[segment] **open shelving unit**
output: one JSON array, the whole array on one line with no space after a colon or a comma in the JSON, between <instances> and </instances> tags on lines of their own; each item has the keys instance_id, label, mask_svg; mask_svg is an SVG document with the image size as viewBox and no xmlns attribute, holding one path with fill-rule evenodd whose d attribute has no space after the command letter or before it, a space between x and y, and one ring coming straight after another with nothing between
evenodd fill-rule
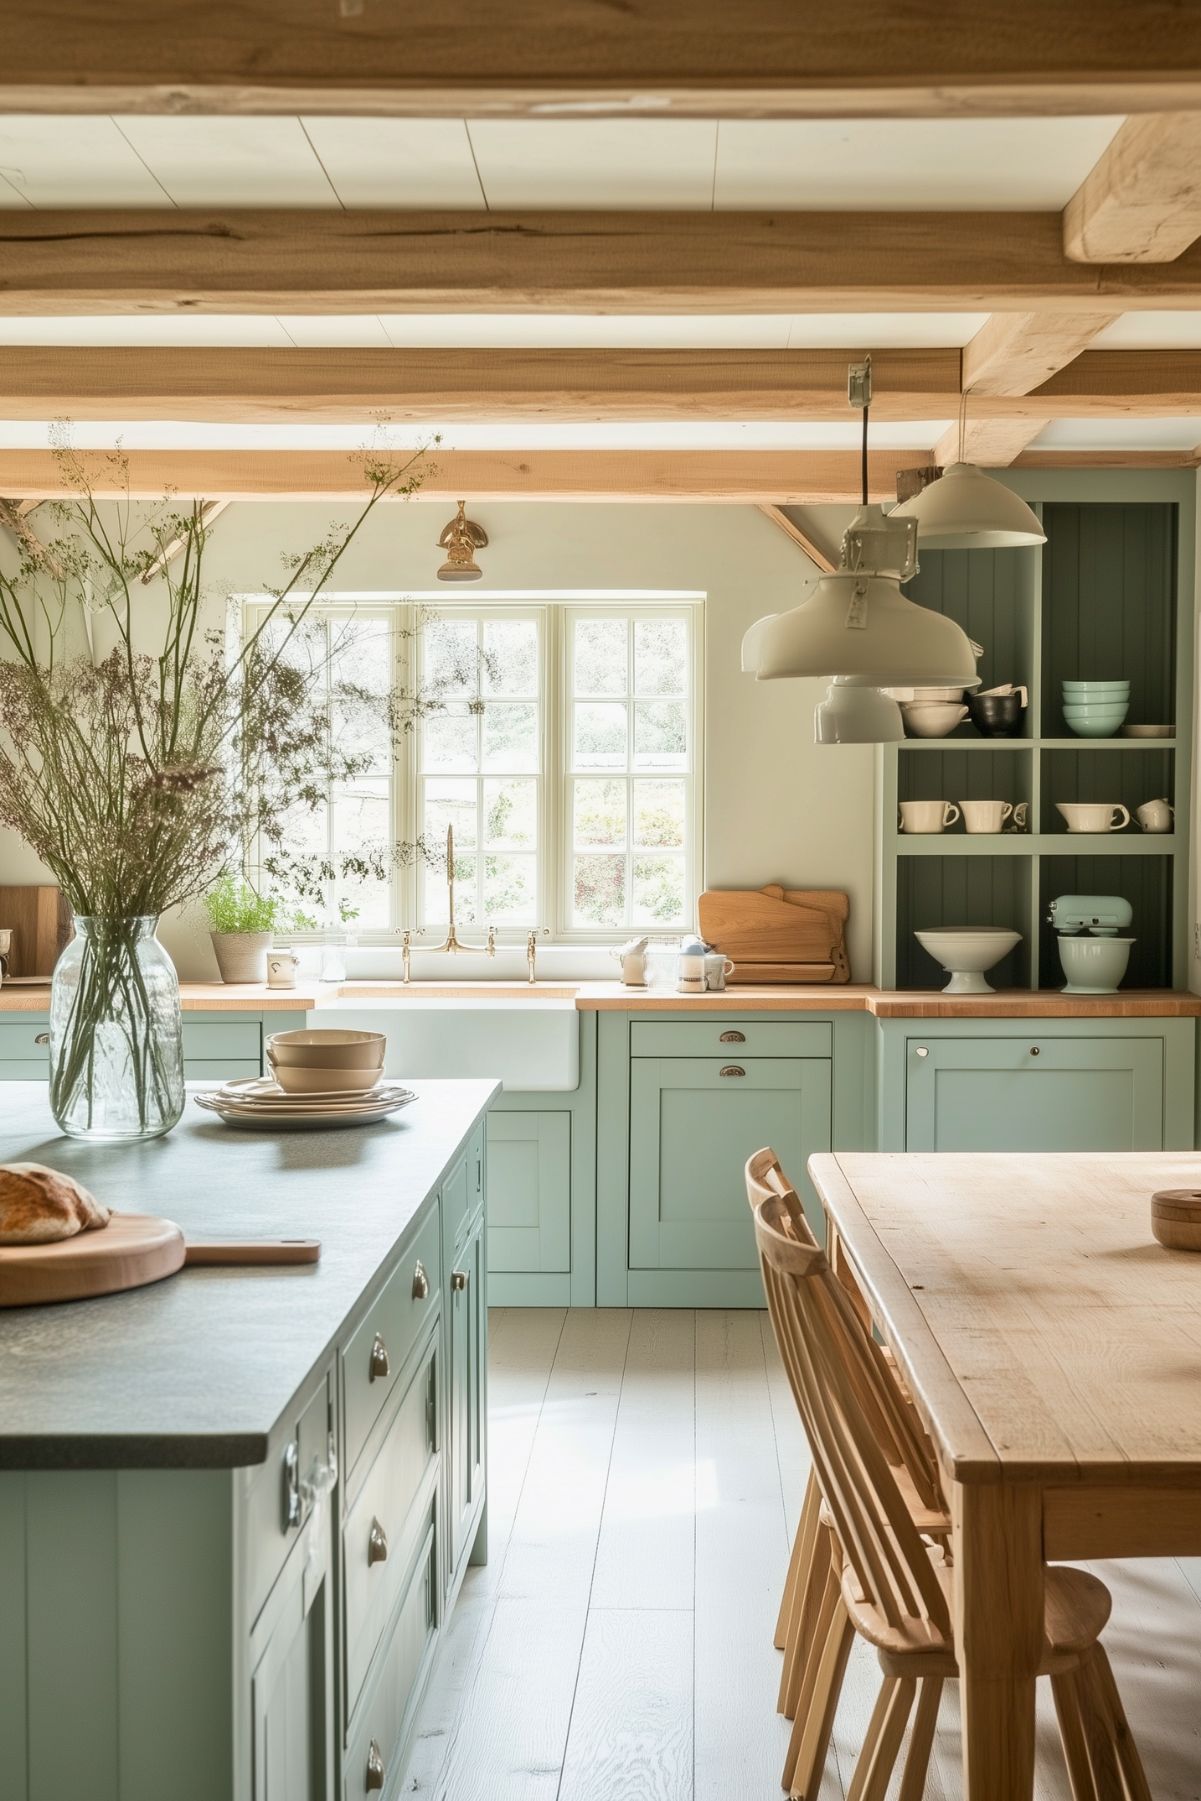
<instances>
[{"instance_id":1,"label":"open shelving unit","mask_svg":"<svg viewBox=\"0 0 1201 1801\"><path fill-rule=\"evenodd\" d=\"M1046 921L1047 903L1060 894L1118 894L1130 901L1134 915L1129 987L1186 986L1188 946L1189 820L1193 687L1195 477L1191 472L1093 471L1014 471L1004 477L1038 512L1048 536L1045 546L997 551L926 551L907 591L912 598L954 618L984 650L979 662L983 688L1008 681L1029 689L1021 736L988 739L967 721L948 737L881 746L878 757L875 978L881 987L924 989L944 987L946 974L918 943L914 931L942 925L1005 925L1021 933L1021 943L987 977L996 988L1063 986L1055 934ZM1071 736L1060 712L1062 680L1130 678L1129 722L1173 724L1169 739L1093 739ZM968 834L961 820L941 834L905 835L898 830L898 802L909 799L996 799L1028 805L1027 826L994 834ZM1055 802L1122 802L1133 816L1130 827L1102 835L1068 833ZM1144 834L1133 820L1137 805L1161 796L1176 809L1172 833Z\"/></svg>"}]
</instances>

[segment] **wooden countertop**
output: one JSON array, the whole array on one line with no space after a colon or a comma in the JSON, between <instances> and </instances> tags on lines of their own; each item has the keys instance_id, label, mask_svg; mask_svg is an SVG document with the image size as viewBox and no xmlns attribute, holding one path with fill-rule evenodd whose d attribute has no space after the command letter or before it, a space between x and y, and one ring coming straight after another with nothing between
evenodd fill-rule
<instances>
[{"instance_id":1,"label":"wooden countertop","mask_svg":"<svg viewBox=\"0 0 1201 1801\"><path fill-rule=\"evenodd\" d=\"M885 1019L1160 1018L1201 1017L1201 994L1156 989L1122 990L1110 996L1066 995L1056 990L1011 990L982 995L952 995L938 991L883 991L866 984L732 986L721 992L682 996L670 987L628 988L614 981L464 982L402 982L381 980L323 984L310 981L289 991L256 984L181 983L183 1011L263 1011L304 1013L359 1000L393 999L401 1006L408 1000L570 1000L579 1011L616 1011L638 1013L861 1012ZM0 1015L47 1012L50 987L6 984L0 988Z\"/></svg>"}]
</instances>

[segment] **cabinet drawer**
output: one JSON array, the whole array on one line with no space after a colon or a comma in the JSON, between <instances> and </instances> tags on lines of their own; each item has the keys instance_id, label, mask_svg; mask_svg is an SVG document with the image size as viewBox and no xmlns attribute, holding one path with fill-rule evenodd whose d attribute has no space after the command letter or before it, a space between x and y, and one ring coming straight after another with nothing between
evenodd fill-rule
<instances>
[{"instance_id":1,"label":"cabinet drawer","mask_svg":"<svg viewBox=\"0 0 1201 1801\"><path fill-rule=\"evenodd\" d=\"M185 1060L206 1060L227 1063L231 1060L253 1061L256 1070L261 1068L261 1032L258 1020L202 1021L190 1020L184 1016L182 1032Z\"/></svg>"},{"instance_id":2,"label":"cabinet drawer","mask_svg":"<svg viewBox=\"0 0 1201 1801\"><path fill-rule=\"evenodd\" d=\"M344 1768L344 1801L362 1801L375 1791L394 1796L398 1792L399 1764L435 1637L436 1605L434 1505L431 1501L420 1549L401 1605L394 1622L371 1693L349 1743Z\"/></svg>"},{"instance_id":3,"label":"cabinet drawer","mask_svg":"<svg viewBox=\"0 0 1201 1801\"><path fill-rule=\"evenodd\" d=\"M387 1400L421 1331L436 1313L440 1288L439 1214L435 1207L401 1253L396 1269L375 1298L365 1318L342 1351L347 1474L353 1470L372 1427Z\"/></svg>"},{"instance_id":4,"label":"cabinet drawer","mask_svg":"<svg viewBox=\"0 0 1201 1801\"><path fill-rule=\"evenodd\" d=\"M343 1594L345 1611L347 1711L352 1714L376 1649L399 1594L421 1529L420 1515L413 1514L419 1496L431 1487L436 1455L436 1360L433 1349L415 1374L345 1523L343 1533Z\"/></svg>"},{"instance_id":5,"label":"cabinet drawer","mask_svg":"<svg viewBox=\"0 0 1201 1801\"><path fill-rule=\"evenodd\" d=\"M315 1465L325 1463L329 1454L329 1436L333 1421L328 1374L303 1400L298 1413L292 1414L273 1431L266 1461L252 1472L245 1506L246 1534L248 1623L255 1621L296 1541L310 1508L302 1503L300 1520L289 1522L286 1507L287 1493L293 1484L291 1447L294 1446L295 1482L309 1480Z\"/></svg>"},{"instance_id":6,"label":"cabinet drawer","mask_svg":"<svg viewBox=\"0 0 1201 1801\"><path fill-rule=\"evenodd\" d=\"M462 1160L456 1164L444 1182L441 1193L444 1241L449 1250L462 1241L466 1224L482 1206L482 1131L477 1131L471 1140Z\"/></svg>"},{"instance_id":7,"label":"cabinet drawer","mask_svg":"<svg viewBox=\"0 0 1201 1801\"><path fill-rule=\"evenodd\" d=\"M808 1022L764 1021L717 1015L701 1020L677 1021L631 1021L630 1051L632 1056L672 1057L713 1056L823 1057L832 1055L832 1027L828 1021Z\"/></svg>"},{"instance_id":8,"label":"cabinet drawer","mask_svg":"<svg viewBox=\"0 0 1201 1801\"><path fill-rule=\"evenodd\" d=\"M37 1043L38 1037L48 1032L48 1020L44 1017L28 1015L17 1019L0 1020L0 1065L9 1062L36 1063L39 1075L45 1077L49 1046ZM13 1075L8 1079L18 1079Z\"/></svg>"}]
</instances>

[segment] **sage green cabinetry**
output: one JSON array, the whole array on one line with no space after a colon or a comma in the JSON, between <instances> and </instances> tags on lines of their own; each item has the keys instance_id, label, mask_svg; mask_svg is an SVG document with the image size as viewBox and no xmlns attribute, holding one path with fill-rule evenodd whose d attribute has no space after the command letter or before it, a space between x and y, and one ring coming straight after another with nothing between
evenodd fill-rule
<instances>
[{"instance_id":1,"label":"sage green cabinetry","mask_svg":"<svg viewBox=\"0 0 1201 1801\"><path fill-rule=\"evenodd\" d=\"M198 1012L189 1010L183 1014L183 1043L186 1080L215 1081L263 1074L265 1041L269 1035L298 1023L304 1016L298 1012L242 1011ZM0 1080L41 1080L47 1078L49 1015L23 1013L0 1016Z\"/></svg>"},{"instance_id":2,"label":"sage green cabinetry","mask_svg":"<svg viewBox=\"0 0 1201 1801\"><path fill-rule=\"evenodd\" d=\"M896 1020L880 1022L880 1146L881 1150L938 1151L1120 1152L1191 1148L1194 1142L1194 1021L1190 1019L1117 1019L1040 1018L1020 1020Z\"/></svg>"}]
</instances>

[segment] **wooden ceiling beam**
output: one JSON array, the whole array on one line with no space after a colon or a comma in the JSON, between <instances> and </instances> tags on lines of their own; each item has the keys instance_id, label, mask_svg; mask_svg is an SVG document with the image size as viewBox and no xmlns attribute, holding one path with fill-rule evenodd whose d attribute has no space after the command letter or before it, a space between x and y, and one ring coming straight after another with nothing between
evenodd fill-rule
<instances>
[{"instance_id":1,"label":"wooden ceiling beam","mask_svg":"<svg viewBox=\"0 0 1201 1801\"><path fill-rule=\"evenodd\" d=\"M1065 252L1070 258L1088 263L1161 264L1175 260L1201 236L1201 112L1160 113L1127 119L1066 207L1063 218Z\"/></svg>"},{"instance_id":2,"label":"wooden ceiling beam","mask_svg":"<svg viewBox=\"0 0 1201 1801\"><path fill-rule=\"evenodd\" d=\"M1043 0L973 0L969 30L955 9L931 8L927 0L857 0L840 8L819 0L752 0L735 10L717 0L631 0L619 7L598 7L585 0L524 0L519 8L486 0L447 0L435 9L333 5L327 0L249 0L205 10L190 0L112 0L106 7L80 7L76 0L42 0L37 8L15 8L6 23L0 107L9 111L377 114L389 116L872 116L1094 114L1201 105L1201 24L1193 6L1144 0L1133 10L1118 0L1056 0L1052 30Z\"/></svg>"},{"instance_id":3,"label":"wooden ceiling beam","mask_svg":"<svg viewBox=\"0 0 1201 1801\"><path fill-rule=\"evenodd\" d=\"M1104 314L1034 313L1003 312L993 314L968 343L962 353L962 389L971 396L970 406L982 396L1015 397L1029 395L1081 354L1109 320Z\"/></svg>"},{"instance_id":4,"label":"wooden ceiling beam","mask_svg":"<svg viewBox=\"0 0 1201 1801\"><path fill-rule=\"evenodd\" d=\"M1081 264L1064 255L1060 218L1055 213L739 213L671 212L411 213L330 210L317 211L0 210L0 312L11 314L377 313L400 312L663 312L1014 311L1104 315L1139 308L1194 308L1201 304L1201 248L1166 264Z\"/></svg>"},{"instance_id":5,"label":"wooden ceiling beam","mask_svg":"<svg viewBox=\"0 0 1201 1801\"><path fill-rule=\"evenodd\" d=\"M803 528L790 512L776 504L760 504L758 509L799 548L822 573L832 573L837 566L829 555Z\"/></svg>"}]
</instances>

